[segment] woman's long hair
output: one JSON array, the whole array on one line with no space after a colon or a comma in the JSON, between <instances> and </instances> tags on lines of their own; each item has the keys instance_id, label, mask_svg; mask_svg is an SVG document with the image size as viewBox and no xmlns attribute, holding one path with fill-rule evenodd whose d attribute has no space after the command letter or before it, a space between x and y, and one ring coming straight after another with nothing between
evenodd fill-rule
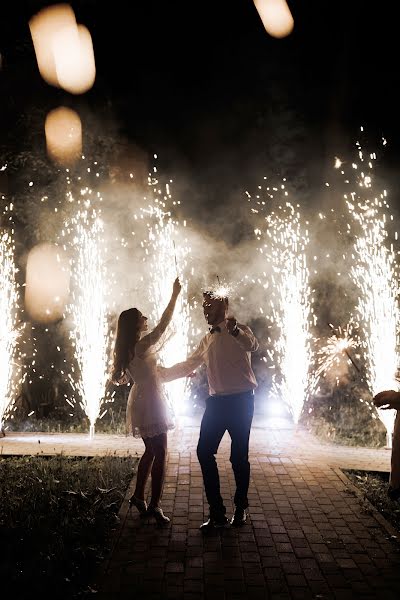
<instances>
[{"instance_id":1,"label":"woman's long hair","mask_svg":"<svg viewBox=\"0 0 400 600\"><path fill-rule=\"evenodd\" d=\"M111 378L113 383L118 384L122 381L129 363L134 356L136 343L140 338L140 332L138 327L141 314L137 308L132 308L121 312L118 321L116 338L114 350L114 360Z\"/></svg>"}]
</instances>

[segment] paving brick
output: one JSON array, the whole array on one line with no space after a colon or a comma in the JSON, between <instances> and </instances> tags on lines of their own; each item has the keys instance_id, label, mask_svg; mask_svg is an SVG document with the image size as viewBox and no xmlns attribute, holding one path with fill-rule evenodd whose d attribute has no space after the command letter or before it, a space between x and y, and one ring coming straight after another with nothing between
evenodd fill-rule
<instances>
[{"instance_id":1,"label":"paving brick","mask_svg":"<svg viewBox=\"0 0 400 600\"><path fill-rule=\"evenodd\" d=\"M185 578L184 586L184 590L185 596L186 598L186 594L193 593L202 594L204 589L204 585L202 580L193 580L195 579L187 580Z\"/></svg>"},{"instance_id":2,"label":"paving brick","mask_svg":"<svg viewBox=\"0 0 400 600\"><path fill-rule=\"evenodd\" d=\"M400 596L400 559L398 547L375 517L362 511L358 497L347 494L345 481L338 473L337 468L389 470L390 454L383 450L322 445L302 428L277 430L254 426L250 440L251 479L249 492L250 518L243 528L204 535L198 530L208 511L196 450L200 418L194 417L189 427L178 427L170 434L168 463L162 507L172 520L171 526L159 530L154 524L143 524L135 511L120 512L121 525L111 557L105 563L97 587L99 600L129 600L134 598L188 600L298 599L344 600L350 598L397 600ZM97 434L89 447L85 434L39 434L43 453L56 454L61 451L67 455L142 454L143 442L125 436ZM221 481L221 490L229 515L233 509L234 478L229 460L230 442L227 433L222 440L217 457ZM32 442L32 434L11 434L0 440L0 451L4 454L35 454L37 441ZM134 479L126 495L133 493Z\"/></svg>"}]
</instances>

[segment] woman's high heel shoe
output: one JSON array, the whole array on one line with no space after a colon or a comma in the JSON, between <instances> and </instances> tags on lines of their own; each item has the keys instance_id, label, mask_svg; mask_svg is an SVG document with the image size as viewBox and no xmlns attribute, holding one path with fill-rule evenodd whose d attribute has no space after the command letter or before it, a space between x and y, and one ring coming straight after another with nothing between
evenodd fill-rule
<instances>
[{"instance_id":1,"label":"woman's high heel shoe","mask_svg":"<svg viewBox=\"0 0 400 600\"><path fill-rule=\"evenodd\" d=\"M147 503L143 500L138 499L135 495L132 495L129 501L129 506L131 509L133 505L134 506L136 507L141 517L146 517L147 515Z\"/></svg>"},{"instance_id":2,"label":"woman's high heel shoe","mask_svg":"<svg viewBox=\"0 0 400 600\"><path fill-rule=\"evenodd\" d=\"M154 517L158 525L165 525L169 523L170 519L165 515L164 514L162 510L159 506L154 507L154 506L149 505L148 509L147 510L146 517Z\"/></svg>"}]
</instances>

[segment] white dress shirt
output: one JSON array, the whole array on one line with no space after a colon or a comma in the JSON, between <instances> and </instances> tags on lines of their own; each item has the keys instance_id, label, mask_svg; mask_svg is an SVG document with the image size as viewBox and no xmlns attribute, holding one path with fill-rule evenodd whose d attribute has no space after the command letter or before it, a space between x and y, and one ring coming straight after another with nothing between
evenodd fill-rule
<instances>
[{"instance_id":1,"label":"white dress shirt","mask_svg":"<svg viewBox=\"0 0 400 600\"><path fill-rule=\"evenodd\" d=\"M239 334L235 337L229 334L224 321L218 324L221 330L220 332L208 333L202 338L197 348L184 362L178 363L169 368L161 368L161 378L165 381L171 381L188 375L205 362L207 369L207 375L210 395L229 395L254 390L257 386L257 382L251 366L251 353L257 350L259 346L258 342L250 328L238 323Z\"/></svg>"}]
</instances>

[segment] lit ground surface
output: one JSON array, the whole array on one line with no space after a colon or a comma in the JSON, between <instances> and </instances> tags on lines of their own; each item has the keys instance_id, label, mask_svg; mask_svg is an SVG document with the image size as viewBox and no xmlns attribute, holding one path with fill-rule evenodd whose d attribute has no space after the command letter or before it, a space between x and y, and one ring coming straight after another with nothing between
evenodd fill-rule
<instances>
[{"instance_id":1,"label":"lit ground surface","mask_svg":"<svg viewBox=\"0 0 400 600\"><path fill-rule=\"evenodd\" d=\"M354 448L322 443L302 428L297 428L287 420L256 415L253 422L251 437L251 456L260 456L267 455L285 458L294 464L301 457L313 462L325 462L329 465L350 468L362 468L378 470L389 470L391 452L384 448L378 449ZM10 432L0 439L0 453L5 454L62 454L76 456L87 456L109 454L115 454L119 456L141 454L143 450L142 440L123 435L95 434L94 439L90 440L88 434L78 434L26 433ZM169 434L169 446L170 454L191 451L195 453L201 416L197 415L193 417L181 417L175 430ZM229 446L229 435L225 434L221 446L221 451Z\"/></svg>"},{"instance_id":2,"label":"lit ground surface","mask_svg":"<svg viewBox=\"0 0 400 600\"><path fill-rule=\"evenodd\" d=\"M396 533L377 513L367 509L339 468L389 470L390 451L382 449L351 448L322 444L307 432L282 420L270 420L257 415L254 421L250 443L251 474L249 519L245 526L237 530L232 528L205 536L197 529L207 512L196 451L200 418L183 418L180 424L169 436L169 455L162 509L171 517L171 524L163 529L141 521L136 514L128 511L126 498L120 512L121 522L112 554L93 586L100 591L95 597L104 599L153 598L181 598L185 600L265 598L400 598L400 556ZM77 455L114 454L121 455L142 453L142 442L125 436L96 434L93 441L85 434L52 434L10 433L0 441L0 451L4 454L56 454ZM231 514L234 481L229 460L229 436L225 434L218 455L222 493ZM133 491L133 480L127 498Z\"/></svg>"}]
</instances>

